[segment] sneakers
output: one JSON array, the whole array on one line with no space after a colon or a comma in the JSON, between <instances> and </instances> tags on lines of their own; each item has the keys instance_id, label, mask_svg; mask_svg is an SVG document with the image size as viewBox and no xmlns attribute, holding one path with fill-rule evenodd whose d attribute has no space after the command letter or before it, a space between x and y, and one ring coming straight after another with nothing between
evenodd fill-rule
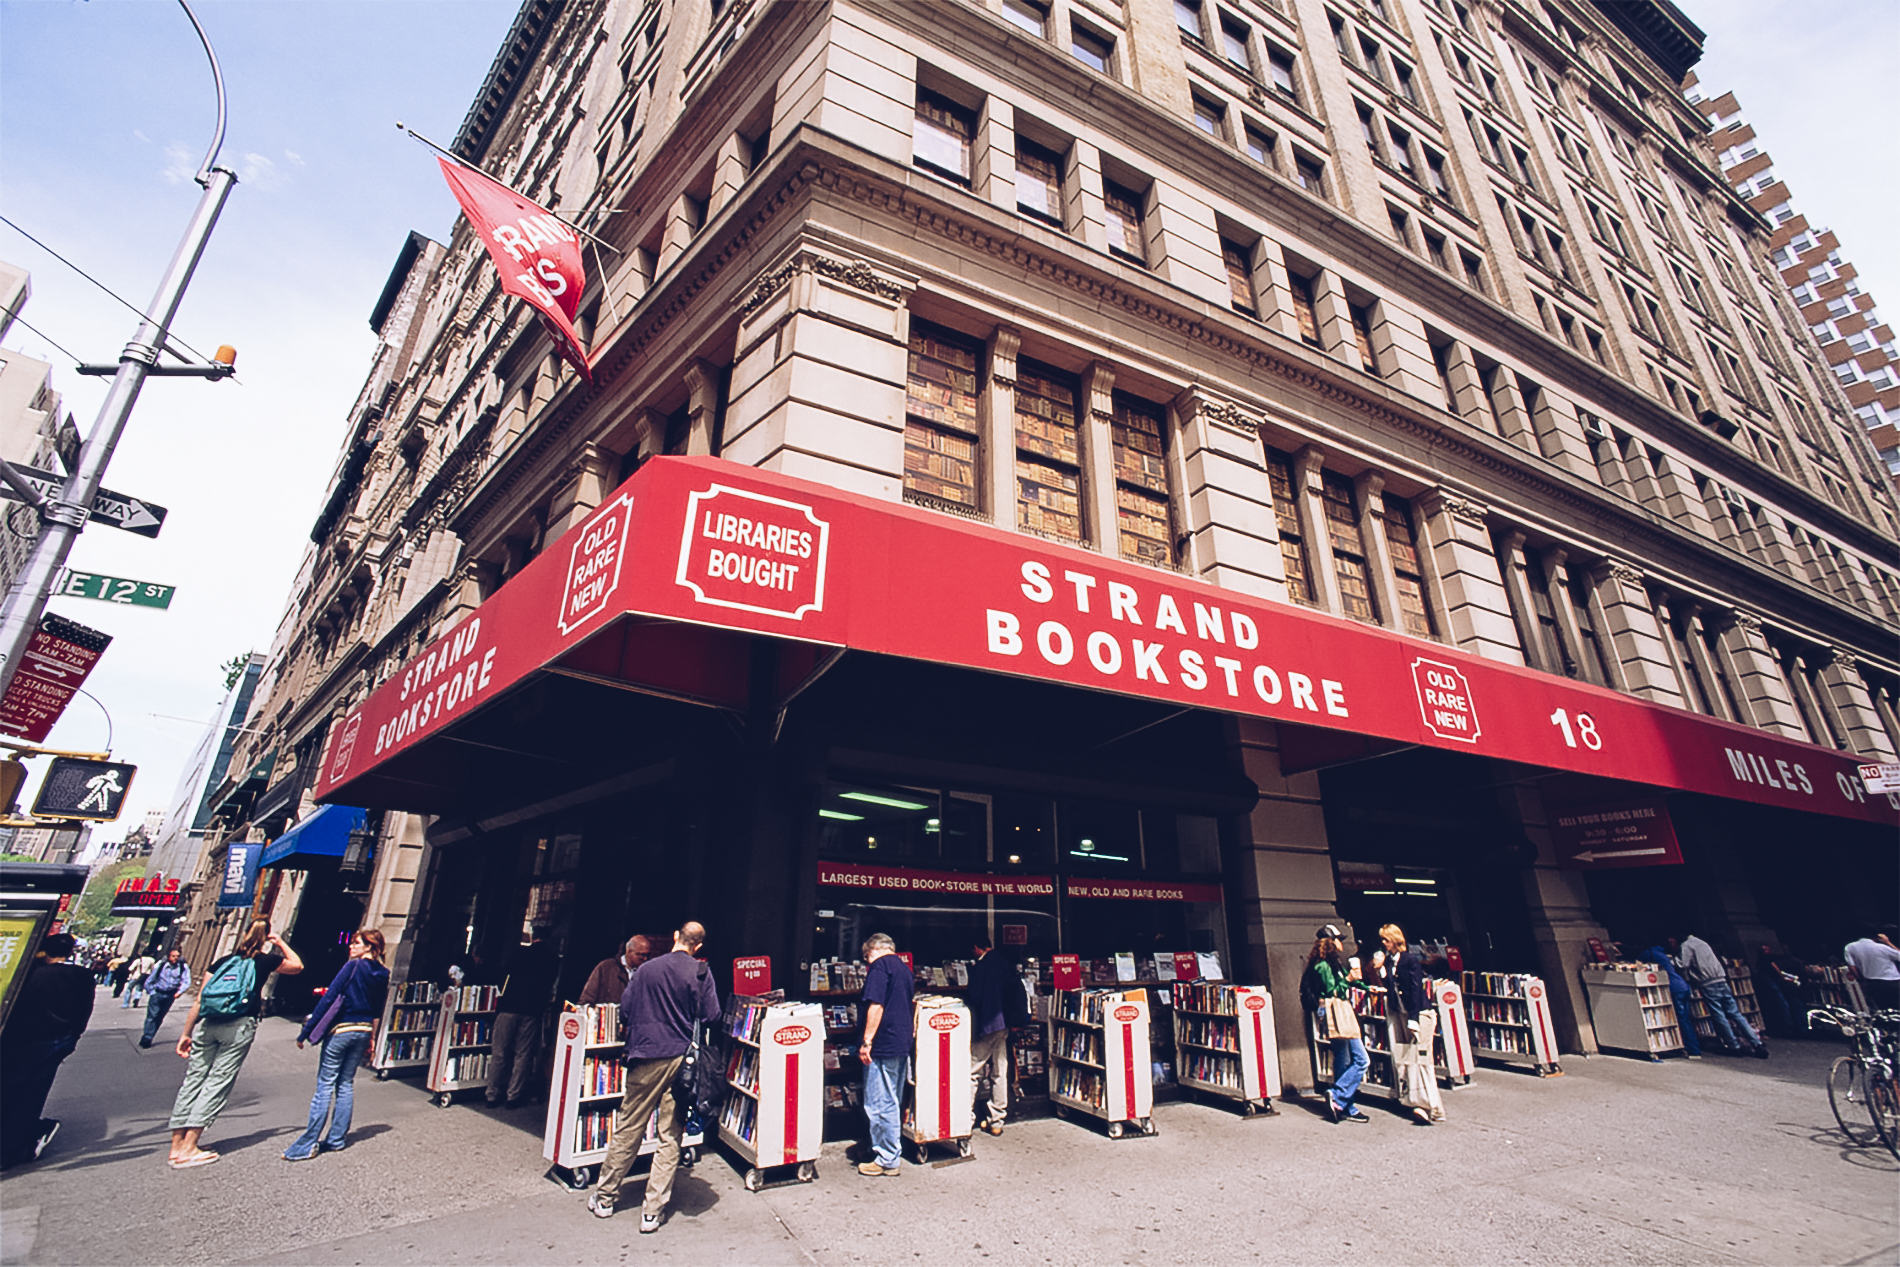
<instances>
[{"instance_id":1,"label":"sneakers","mask_svg":"<svg viewBox=\"0 0 1900 1267\"><path fill-rule=\"evenodd\" d=\"M895 1177L901 1172L898 1167L885 1167L875 1160L871 1160L857 1165L857 1172L868 1177Z\"/></svg>"},{"instance_id":2,"label":"sneakers","mask_svg":"<svg viewBox=\"0 0 1900 1267\"><path fill-rule=\"evenodd\" d=\"M643 1213L640 1220L639 1233L644 1234L652 1234L659 1230L661 1223L661 1216L654 1214Z\"/></svg>"},{"instance_id":3,"label":"sneakers","mask_svg":"<svg viewBox=\"0 0 1900 1267\"><path fill-rule=\"evenodd\" d=\"M1414 1107L1413 1114L1419 1124L1429 1126L1433 1124L1434 1119L1430 1109L1423 1107Z\"/></svg>"},{"instance_id":4,"label":"sneakers","mask_svg":"<svg viewBox=\"0 0 1900 1267\"><path fill-rule=\"evenodd\" d=\"M1769 1058L1769 1051L1764 1044L1758 1044L1753 1050L1751 1054L1756 1058L1765 1060Z\"/></svg>"},{"instance_id":5,"label":"sneakers","mask_svg":"<svg viewBox=\"0 0 1900 1267\"><path fill-rule=\"evenodd\" d=\"M1000 1122L992 1121L986 1121L981 1128L991 1136L999 1137L1003 1134L1004 1128Z\"/></svg>"},{"instance_id":6,"label":"sneakers","mask_svg":"<svg viewBox=\"0 0 1900 1267\"><path fill-rule=\"evenodd\" d=\"M41 1157L60 1130L60 1121L52 1119L41 1119L39 1124L40 1130L35 1142L32 1155L35 1160Z\"/></svg>"},{"instance_id":7,"label":"sneakers","mask_svg":"<svg viewBox=\"0 0 1900 1267\"><path fill-rule=\"evenodd\" d=\"M1355 1108L1342 1114L1342 1121L1358 1124L1368 1124L1371 1119L1361 1111Z\"/></svg>"},{"instance_id":8,"label":"sneakers","mask_svg":"<svg viewBox=\"0 0 1900 1267\"><path fill-rule=\"evenodd\" d=\"M615 1203L610 1200L604 1199L598 1191L590 1196L587 1206L588 1211L597 1218L606 1219L614 1217L615 1213Z\"/></svg>"},{"instance_id":9,"label":"sneakers","mask_svg":"<svg viewBox=\"0 0 1900 1267\"><path fill-rule=\"evenodd\" d=\"M153 1039L142 1037L138 1044L141 1049L150 1049L153 1045Z\"/></svg>"},{"instance_id":10,"label":"sneakers","mask_svg":"<svg viewBox=\"0 0 1900 1267\"><path fill-rule=\"evenodd\" d=\"M1334 1100L1329 1096L1326 1102L1329 1120L1336 1124L1342 1119L1342 1110Z\"/></svg>"}]
</instances>

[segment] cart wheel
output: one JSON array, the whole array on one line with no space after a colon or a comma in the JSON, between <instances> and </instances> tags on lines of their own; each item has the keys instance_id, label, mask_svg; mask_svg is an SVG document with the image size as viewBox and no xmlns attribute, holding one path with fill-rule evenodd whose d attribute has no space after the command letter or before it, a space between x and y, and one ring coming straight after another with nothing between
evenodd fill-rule
<instances>
[{"instance_id":1,"label":"cart wheel","mask_svg":"<svg viewBox=\"0 0 1900 1267\"><path fill-rule=\"evenodd\" d=\"M1242 1101L1241 1106L1241 1115L1245 1118L1250 1118L1256 1115L1258 1110L1252 1101Z\"/></svg>"},{"instance_id":2,"label":"cart wheel","mask_svg":"<svg viewBox=\"0 0 1900 1267\"><path fill-rule=\"evenodd\" d=\"M1145 1136L1155 1136L1159 1133L1151 1118L1144 1118L1139 1122L1141 1133Z\"/></svg>"},{"instance_id":3,"label":"cart wheel","mask_svg":"<svg viewBox=\"0 0 1900 1267\"><path fill-rule=\"evenodd\" d=\"M744 1185L747 1190L755 1193L761 1190L763 1182L762 1173L756 1168L748 1170L744 1177Z\"/></svg>"},{"instance_id":4,"label":"cart wheel","mask_svg":"<svg viewBox=\"0 0 1900 1267\"><path fill-rule=\"evenodd\" d=\"M449 1107L451 1102L450 1096L446 1093L438 1093L431 1099L436 1107L445 1109Z\"/></svg>"},{"instance_id":5,"label":"cart wheel","mask_svg":"<svg viewBox=\"0 0 1900 1267\"><path fill-rule=\"evenodd\" d=\"M377 1081L387 1081L391 1072L387 1069L378 1069L375 1073L375 1077Z\"/></svg>"},{"instance_id":6,"label":"cart wheel","mask_svg":"<svg viewBox=\"0 0 1900 1267\"><path fill-rule=\"evenodd\" d=\"M1067 1106L1061 1105L1054 1106L1054 1113L1057 1118L1067 1120L1069 1116L1069 1112Z\"/></svg>"},{"instance_id":7,"label":"cart wheel","mask_svg":"<svg viewBox=\"0 0 1900 1267\"><path fill-rule=\"evenodd\" d=\"M689 1146L682 1149L680 1160L682 1166L690 1167L696 1164L699 1159L700 1151L697 1146Z\"/></svg>"},{"instance_id":8,"label":"cart wheel","mask_svg":"<svg viewBox=\"0 0 1900 1267\"><path fill-rule=\"evenodd\" d=\"M966 1137L956 1141L958 1155L963 1158L969 1158L973 1156L973 1138Z\"/></svg>"},{"instance_id":9,"label":"cart wheel","mask_svg":"<svg viewBox=\"0 0 1900 1267\"><path fill-rule=\"evenodd\" d=\"M817 1176L815 1162L808 1161L799 1163L796 1173L797 1181L801 1183L809 1183L814 1181Z\"/></svg>"},{"instance_id":10,"label":"cart wheel","mask_svg":"<svg viewBox=\"0 0 1900 1267\"><path fill-rule=\"evenodd\" d=\"M1119 1139L1123 1137L1124 1129L1122 1122L1110 1122L1107 1127L1107 1134L1110 1139Z\"/></svg>"}]
</instances>

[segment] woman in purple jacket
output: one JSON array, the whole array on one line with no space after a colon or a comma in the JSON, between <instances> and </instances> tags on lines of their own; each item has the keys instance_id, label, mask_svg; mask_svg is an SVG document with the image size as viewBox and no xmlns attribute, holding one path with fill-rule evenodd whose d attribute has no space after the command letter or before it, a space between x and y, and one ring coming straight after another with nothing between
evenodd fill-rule
<instances>
[{"instance_id":1,"label":"woman in purple jacket","mask_svg":"<svg viewBox=\"0 0 1900 1267\"><path fill-rule=\"evenodd\" d=\"M365 928L353 936L349 948L349 959L335 977L302 1027L296 1045L321 1041L322 1051L307 1129L282 1154L287 1161L305 1161L318 1153L344 1150L353 1112L353 1080L358 1067L371 1050L384 1008L390 974L382 963L386 942L380 931Z\"/></svg>"}]
</instances>

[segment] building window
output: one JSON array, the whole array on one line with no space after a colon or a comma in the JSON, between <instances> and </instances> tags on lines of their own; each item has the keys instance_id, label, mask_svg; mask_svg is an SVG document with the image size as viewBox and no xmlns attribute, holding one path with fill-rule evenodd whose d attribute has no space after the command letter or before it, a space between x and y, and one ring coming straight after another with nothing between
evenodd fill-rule
<instances>
[{"instance_id":1,"label":"building window","mask_svg":"<svg viewBox=\"0 0 1900 1267\"><path fill-rule=\"evenodd\" d=\"M1112 436L1121 558L1157 566L1172 567L1173 555L1164 442L1166 427L1164 411L1153 405L1117 394L1113 404Z\"/></svg>"},{"instance_id":2,"label":"building window","mask_svg":"<svg viewBox=\"0 0 1900 1267\"><path fill-rule=\"evenodd\" d=\"M1320 161L1300 153L1295 159L1295 180L1303 189L1317 197L1325 198L1324 167Z\"/></svg>"},{"instance_id":3,"label":"building window","mask_svg":"<svg viewBox=\"0 0 1900 1267\"><path fill-rule=\"evenodd\" d=\"M1131 261L1145 266L1145 244L1143 234L1140 195L1112 182L1104 181L1105 226L1110 251Z\"/></svg>"},{"instance_id":4,"label":"building window","mask_svg":"<svg viewBox=\"0 0 1900 1267\"><path fill-rule=\"evenodd\" d=\"M1271 168L1278 166L1275 157L1275 137L1248 125L1243 131L1243 146L1249 157Z\"/></svg>"},{"instance_id":5,"label":"building window","mask_svg":"<svg viewBox=\"0 0 1900 1267\"><path fill-rule=\"evenodd\" d=\"M1250 36L1249 28L1230 19L1223 18L1221 24L1222 49L1227 61L1243 71L1251 74L1252 68L1249 52Z\"/></svg>"},{"instance_id":6,"label":"building window","mask_svg":"<svg viewBox=\"0 0 1900 1267\"><path fill-rule=\"evenodd\" d=\"M1173 7L1176 24L1183 36L1199 43L1203 38L1202 13L1201 0L1173 0Z\"/></svg>"},{"instance_id":7,"label":"building window","mask_svg":"<svg viewBox=\"0 0 1900 1267\"><path fill-rule=\"evenodd\" d=\"M1002 0L1002 14L1006 20L1039 38L1045 37L1047 28L1047 9L1031 0Z\"/></svg>"},{"instance_id":8,"label":"building window","mask_svg":"<svg viewBox=\"0 0 1900 1267\"><path fill-rule=\"evenodd\" d=\"M979 509L979 445L977 417L977 373L979 350L975 344L913 319L910 337L903 487L906 500L972 511Z\"/></svg>"},{"instance_id":9,"label":"building window","mask_svg":"<svg viewBox=\"0 0 1900 1267\"><path fill-rule=\"evenodd\" d=\"M1211 136L1219 137L1223 135L1223 116L1225 111L1223 106L1195 93L1192 98L1194 122L1196 126Z\"/></svg>"},{"instance_id":10,"label":"building window","mask_svg":"<svg viewBox=\"0 0 1900 1267\"><path fill-rule=\"evenodd\" d=\"M1427 254L1434 266L1448 272L1450 268L1446 240L1441 236L1428 230L1423 235Z\"/></svg>"},{"instance_id":11,"label":"building window","mask_svg":"<svg viewBox=\"0 0 1900 1267\"><path fill-rule=\"evenodd\" d=\"M1080 442L1076 405L1076 383L1068 376L1025 360L1019 362L1015 396L1018 500L1018 524L1025 529L1059 540L1082 543Z\"/></svg>"},{"instance_id":12,"label":"building window","mask_svg":"<svg viewBox=\"0 0 1900 1267\"><path fill-rule=\"evenodd\" d=\"M1078 23L1072 23L1071 46L1073 55L1093 70L1106 74L1110 73L1114 47L1113 40L1090 30Z\"/></svg>"},{"instance_id":13,"label":"building window","mask_svg":"<svg viewBox=\"0 0 1900 1267\"><path fill-rule=\"evenodd\" d=\"M1318 326L1314 296L1314 286L1311 278L1289 273L1288 288L1291 302L1298 323L1299 335L1302 341L1316 348L1322 347Z\"/></svg>"},{"instance_id":14,"label":"building window","mask_svg":"<svg viewBox=\"0 0 1900 1267\"><path fill-rule=\"evenodd\" d=\"M975 114L935 94L920 90L917 97L913 141L913 157L917 165L967 185L971 177L971 148L976 126Z\"/></svg>"},{"instance_id":15,"label":"building window","mask_svg":"<svg viewBox=\"0 0 1900 1267\"><path fill-rule=\"evenodd\" d=\"M1386 126L1390 143L1390 154L1392 161L1401 173L1410 179L1416 179L1417 175L1411 149L1411 136L1409 132L1393 125L1387 120Z\"/></svg>"},{"instance_id":16,"label":"building window","mask_svg":"<svg viewBox=\"0 0 1900 1267\"><path fill-rule=\"evenodd\" d=\"M1289 597L1294 603L1310 607L1318 606L1317 598L1295 501L1290 459L1284 454L1267 448L1266 458Z\"/></svg>"},{"instance_id":17,"label":"building window","mask_svg":"<svg viewBox=\"0 0 1900 1267\"><path fill-rule=\"evenodd\" d=\"M1252 272L1248 250L1233 241L1223 238L1221 242L1222 254L1229 282L1231 303L1235 310L1251 317L1258 317L1258 307L1252 279Z\"/></svg>"},{"instance_id":18,"label":"building window","mask_svg":"<svg viewBox=\"0 0 1900 1267\"><path fill-rule=\"evenodd\" d=\"M1388 219L1394 237L1400 245L1409 250L1413 249L1409 227L1409 215L1388 203Z\"/></svg>"},{"instance_id":19,"label":"building window","mask_svg":"<svg viewBox=\"0 0 1900 1267\"><path fill-rule=\"evenodd\" d=\"M1427 178L1427 186L1435 197L1448 206L1457 207L1457 202L1448 178L1444 157L1428 148L1423 150Z\"/></svg>"},{"instance_id":20,"label":"building window","mask_svg":"<svg viewBox=\"0 0 1900 1267\"><path fill-rule=\"evenodd\" d=\"M1380 510L1395 578L1404 630L1409 634L1428 639L1436 636L1429 605L1426 600L1418 547L1408 501L1388 493L1383 495Z\"/></svg>"},{"instance_id":21,"label":"building window","mask_svg":"<svg viewBox=\"0 0 1900 1267\"><path fill-rule=\"evenodd\" d=\"M1467 251L1460 250L1459 254L1467 285L1476 292L1485 293L1485 288L1482 264L1480 258Z\"/></svg>"},{"instance_id":22,"label":"building window","mask_svg":"<svg viewBox=\"0 0 1900 1267\"><path fill-rule=\"evenodd\" d=\"M1392 63L1400 94L1415 105L1421 104L1414 74L1412 68L1394 59Z\"/></svg>"},{"instance_id":23,"label":"building window","mask_svg":"<svg viewBox=\"0 0 1900 1267\"><path fill-rule=\"evenodd\" d=\"M1017 172L1016 191L1019 211L1061 227L1063 223L1061 156L1018 136L1016 166Z\"/></svg>"},{"instance_id":24,"label":"building window","mask_svg":"<svg viewBox=\"0 0 1900 1267\"><path fill-rule=\"evenodd\" d=\"M1353 619L1378 624L1379 618L1375 605L1356 512L1354 507L1352 482L1342 474L1322 471L1322 504L1339 587L1343 614Z\"/></svg>"},{"instance_id":25,"label":"building window","mask_svg":"<svg viewBox=\"0 0 1900 1267\"><path fill-rule=\"evenodd\" d=\"M1299 101L1295 77L1295 64L1293 55L1268 44L1266 51L1267 75L1270 88L1287 101L1297 105Z\"/></svg>"},{"instance_id":26,"label":"building window","mask_svg":"<svg viewBox=\"0 0 1900 1267\"><path fill-rule=\"evenodd\" d=\"M1362 367L1366 372L1377 375L1379 371L1371 337L1371 318L1369 305L1349 304L1348 307L1354 334L1355 342Z\"/></svg>"}]
</instances>

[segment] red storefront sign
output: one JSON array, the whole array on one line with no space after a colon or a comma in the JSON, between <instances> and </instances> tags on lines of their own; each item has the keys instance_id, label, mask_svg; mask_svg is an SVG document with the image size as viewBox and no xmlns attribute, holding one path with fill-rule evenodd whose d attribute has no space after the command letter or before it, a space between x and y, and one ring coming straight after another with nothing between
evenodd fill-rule
<instances>
[{"instance_id":1,"label":"red storefront sign","mask_svg":"<svg viewBox=\"0 0 1900 1267\"><path fill-rule=\"evenodd\" d=\"M1069 897L1186 902L1218 902L1223 899L1219 884L1082 879L1072 877L1067 880L1066 892Z\"/></svg>"},{"instance_id":2,"label":"red storefront sign","mask_svg":"<svg viewBox=\"0 0 1900 1267\"><path fill-rule=\"evenodd\" d=\"M819 862L817 885L893 892L935 894L961 894L979 896L1053 896L1055 889L1053 876L990 875L936 871L894 867L877 867L846 863Z\"/></svg>"},{"instance_id":3,"label":"red storefront sign","mask_svg":"<svg viewBox=\"0 0 1900 1267\"><path fill-rule=\"evenodd\" d=\"M1660 798L1561 808L1553 812L1552 833L1560 866L1573 869L1594 869L1678 865L1683 861L1666 802Z\"/></svg>"},{"instance_id":4,"label":"red storefront sign","mask_svg":"<svg viewBox=\"0 0 1900 1267\"><path fill-rule=\"evenodd\" d=\"M0 702L0 732L38 744L44 740L111 641L111 636L48 613L30 638L17 671Z\"/></svg>"},{"instance_id":5,"label":"red storefront sign","mask_svg":"<svg viewBox=\"0 0 1900 1267\"><path fill-rule=\"evenodd\" d=\"M733 963L733 992L738 995L755 996L769 993L772 988L771 960L769 956L736 957Z\"/></svg>"},{"instance_id":6,"label":"red storefront sign","mask_svg":"<svg viewBox=\"0 0 1900 1267\"><path fill-rule=\"evenodd\" d=\"M1900 800L1868 794L1849 755L1529 669L1505 665L1350 620L1259 599L1087 551L710 459L661 457L645 464L618 492L632 500L620 578L603 612L568 632L560 626L571 569L568 550L547 551L345 719L361 732L324 770L319 799L395 805L415 790L392 779L386 788L350 784L543 667L555 669L620 614L773 636L1049 681L1650 785L1885 823L1900 820ZM633 684L646 669L638 656L620 656L614 673Z\"/></svg>"}]
</instances>

